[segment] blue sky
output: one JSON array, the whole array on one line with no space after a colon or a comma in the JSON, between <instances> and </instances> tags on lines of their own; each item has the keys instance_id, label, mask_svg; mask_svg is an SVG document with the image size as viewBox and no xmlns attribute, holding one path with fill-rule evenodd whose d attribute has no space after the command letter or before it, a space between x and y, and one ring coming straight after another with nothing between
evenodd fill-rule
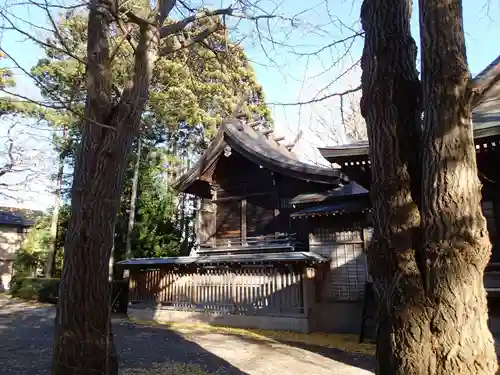
<instances>
[{"instance_id":1,"label":"blue sky","mask_svg":"<svg viewBox=\"0 0 500 375\"><path fill-rule=\"evenodd\" d=\"M279 19L259 22L259 34L253 24L243 21L233 33L233 38L242 39L247 55L252 62L259 81L263 86L268 103L290 103L309 100L359 85L360 71L355 68L344 74L360 57L363 40L358 38L352 45L343 44L336 49L325 49L319 54L311 54L329 43L345 38L360 28L358 23L360 1L318 0L307 1L283 0L276 6L276 0L262 0L257 4L266 11L276 9L275 13L287 18L296 15L293 26L289 20ZM338 98L332 98L320 103L300 106L272 106L273 114L276 124L276 132L292 140L299 130L303 130L304 137L297 150L299 154L312 160L318 156L314 152L314 146L346 141L341 131L339 136L331 137L333 127L339 129L340 117L340 103ZM496 39L500 33L500 3L486 0L464 0L465 29L470 70L474 76L500 54L500 45ZM20 34L13 32L3 32L1 46L24 68L29 70L42 55L39 48ZM35 7L16 7L15 14L19 25L22 18L36 25L46 25L46 16ZM39 94L28 77L10 63L5 63L16 71L18 82L17 92L38 100ZM40 191L38 198L31 198L21 205L44 209L51 205L45 179L32 188ZM418 44L418 15L415 8L412 25L414 36ZM7 123L0 123L0 136L4 135L8 127ZM35 29L25 23L23 29L32 33ZM12 0L0 0L2 6L13 4ZM37 36L42 37L40 30L35 30ZM48 147L48 143L43 146L40 142L37 147Z\"/></svg>"}]
</instances>

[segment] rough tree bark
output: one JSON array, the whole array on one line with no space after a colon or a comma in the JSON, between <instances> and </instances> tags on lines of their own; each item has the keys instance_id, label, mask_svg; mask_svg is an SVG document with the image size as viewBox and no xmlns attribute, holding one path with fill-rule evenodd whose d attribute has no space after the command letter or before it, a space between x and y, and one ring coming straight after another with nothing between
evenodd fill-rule
<instances>
[{"instance_id":1,"label":"rough tree bark","mask_svg":"<svg viewBox=\"0 0 500 375\"><path fill-rule=\"evenodd\" d=\"M416 68L416 44L410 34L411 0L364 0L361 11L361 20L365 35L365 43L361 63L363 69L361 110L367 124L372 170L371 196L373 205L373 221L374 231L372 243L368 252L368 261L376 292L379 309L377 335L377 374L428 374L429 331L419 270L423 267L420 254L416 253L412 241L419 229L420 215L412 195L415 182L410 179L411 169L415 169L416 156L412 151L418 149L420 118L420 85ZM418 191L413 191L414 195L418 196Z\"/></svg>"},{"instance_id":2,"label":"rough tree bark","mask_svg":"<svg viewBox=\"0 0 500 375\"><path fill-rule=\"evenodd\" d=\"M464 36L461 0L420 0L420 15L423 96L423 103L426 110L423 123L424 134L422 148L422 207L423 247L426 260L425 288L432 310L431 330L432 364L429 374L496 374L497 362L493 339L487 324L488 316L486 296L483 284L483 274L491 253L491 246L484 217L480 208L481 186L478 178L471 117L473 97L473 86L467 62Z\"/></svg>"},{"instance_id":3,"label":"rough tree bark","mask_svg":"<svg viewBox=\"0 0 500 375\"><path fill-rule=\"evenodd\" d=\"M83 134L74 174L72 192L71 214L65 246L65 261L60 286L57 310L52 369L52 375L100 374L105 375L118 373L117 357L113 342L110 320L110 293L108 279L108 264L113 245L114 227L123 185L124 172L134 137L138 136L141 115L147 98L153 59L150 48L158 44L159 30L146 23L141 24L139 41L136 47L134 69L131 77L125 86L119 103L113 105L111 97L111 64L108 44L111 20L111 2L103 0L92 0L89 5L88 32L87 97L83 122Z\"/></svg>"}]
</instances>

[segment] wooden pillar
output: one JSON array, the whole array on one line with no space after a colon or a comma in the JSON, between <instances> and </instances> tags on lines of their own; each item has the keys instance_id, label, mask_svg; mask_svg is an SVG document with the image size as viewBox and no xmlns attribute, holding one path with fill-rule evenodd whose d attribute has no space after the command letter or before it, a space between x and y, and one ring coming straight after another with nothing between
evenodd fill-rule
<instances>
[{"instance_id":1,"label":"wooden pillar","mask_svg":"<svg viewBox=\"0 0 500 375\"><path fill-rule=\"evenodd\" d=\"M304 307L304 314L309 317L312 306L314 302L314 283L315 269L310 267L303 267L303 285Z\"/></svg>"},{"instance_id":2,"label":"wooden pillar","mask_svg":"<svg viewBox=\"0 0 500 375\"><path fill-rule=\"evenodd\" d=\"M311 267L304 266L302 271L303 277L303 286L302 284L303 292L303 298L304 314L308 321L308 331L310 332L315 330L315 316L313 312L315 301L315 287L314 283L315 273L315 269Z\"/></svg>"},{"instance_id":3,"label":"wooden pillar","mask_svg":"<svg viewBox=\"0 0 500 375\"><path fill-rule=\"evenodd\" d=\"M213 187L211 187L211 196L212 194L211 209L213 214L212 217L212 222L210 228L210 236L209 241L210 239L211 246L216 247L217 245L217 216L218 212L217 203L213 202L217 200L217 190Z\"/></svg>"},{"instance_id":4,"label":"wooden pillar","mask_svg":"<svg viewBox=\"0 0 500 375\"><path fill-rule=\"evenodd\" d=\"M246 245L247 233L247 201L245 198L241 200L241 239L242 245Z\"/></svg>"},{"instance_id":5,"label":"wooden pillar","mask_svg":"<svg viewBox=\"0 0 500 375\"><path fill-rule=\"evenodd\" d=\"M366 281L368 282L372 282L371 276L369 272L368 266L367 255L368 248L370 239L368 238L369 236L367 228L363 228L362 231L363 249L364 263L365 267Z\"/></svg>"},{"instance_id":6,"label":"wooden pillar","mask_svg":"<svg viewBox=\"0 0 500 375\"><path fill-rule=\"evenodd\" d=\"M128 279L129 281L129 301L133 301L136 296L136 270L134 269L130 269L132 270L128 270L129 275Z\"/></svg>"}]
</instances>

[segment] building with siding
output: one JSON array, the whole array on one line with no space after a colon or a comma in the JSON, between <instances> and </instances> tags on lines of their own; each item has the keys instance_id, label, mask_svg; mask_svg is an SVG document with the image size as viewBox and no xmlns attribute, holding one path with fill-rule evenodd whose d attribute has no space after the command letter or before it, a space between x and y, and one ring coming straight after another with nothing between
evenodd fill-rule
<instances>
[{"instance_id":1,"label":"building with siding","mask_svg":"<svg viewBox=\"0 0 500 375\"><path fill-rule=\"evenodd\" d=\"M369 240L369 202L367 189L349 179L340 169L317 167L301 162L293 152L293 145L286 145L261 121L246 122L242 119L229 119L222 124L215 139L197 163L178 180L175 187L180 191L200 197L201 203L197 219L198 250L187 257L146 259L129 259L118 264L130 270L130 298L129 315L167 320L198 320L232 326L309 331L355 332L359 329L364 287L368 277L364 252Z\"/></svg>"},{"instance_id":2,"label":"building with siding","mask_svg":"<svg viewBox=\"0 0 500 375\"><path fill-rule=\"evenodd\" d=\"M25 210L7 207L0 207L0 288L0 292L8 290L10 281L12 276L12 269L16 252L22 245L30 228L34 225L37 217L43 213L37 211Z\"/></svg>"}]
</instances>

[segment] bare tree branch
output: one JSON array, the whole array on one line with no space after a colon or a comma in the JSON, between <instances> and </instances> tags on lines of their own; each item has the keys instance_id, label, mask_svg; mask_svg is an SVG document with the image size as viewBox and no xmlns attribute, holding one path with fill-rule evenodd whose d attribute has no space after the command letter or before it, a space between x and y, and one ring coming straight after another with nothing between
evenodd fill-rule
<instances>
[{"instance_id":1,"label":"bare tree branch","mask_svg":"<svg viewBox=\"0 0 500 375\"><path fill-rule=\"evenodd\" d=\"M5 89L0 90L12 96L18 97L27 101L33 104L39 105L46 108L60 109L62 108L67 110L76 116L86 120L90 123L95 125L114 130L114 128L108 125L100 123L91 119L80 113L71 107L71 103L64 103L60 97L60 96L55 93L47 87L39 80L24 68L9 54L4 49L0 47L0 51L4 53L22 72L34 80L38 84L45 89L47 93L54 101L59 103L62 107L54 107L56 106L46 104L40 101L35 100L23 95L9 91Z\"/></svg>"},{"instance_id":2,"label":"bare tree branch","mask_svg":"<svg viewBox=\"0 0 500 375\"><path fill-rule=\"evenodd\" d=\"M0 17L5 18L10 25L10 29L19 33L37 44L57 51L67 55L84 64L86 64L86 62L77 56L73 54L69 48L65 49L62 49L51 43L45 42L33 36L33 35L18 27L12 22L9 16L0 10ZM9 28L4 27L4 30Z\"/></svg>"},{"instance_id":3,"label":"bare tree branch","mask_svg":"<svg viewBox=\"0 0 500 375\"><path fill-rule=\"evenodd\" d=\"M89 2L85 1L79 1L78 4L73 5L51 4L50 7L54 9L65 10L74 10L87 7ZM12 4L13 5L17 6L28 5L33 5L40 6L44 5L40 2L38 2L33 0L29 0L23 2L23 1Z\"/></svg>"},{"instance_id":4,"label":"bare tree branch","mask_svg":"<svg viewBox=\"0 0 500 375\"><path fill-rule=\"evenodd\" d=\"M28 193L32 190L31 183L40 184L49 174L48 168L51 164L45 164L48 159L46 152L39 147L50 138L51 131L47 132L47 137L42 137L40 132L41 128L36 125L39 134L35 135L26 130L26 120L23 116L13 115L2 116L3 123L8 125L5 135L0 136L3 141L4 148L0 148L0 196L20 202L19 193ZM15 194L6 193L11 192Z\"/></svg>"},{"instance_id":5,"label":"bare tree branch","mask_svg":"<svg viewBox=\"0 0 500 375\"><path fill-rule=\"evenodd\" d=\"M13 155L13 148L14 144L13 140L11 136L11 131L12 127L8 129L8 139L6 142L7 146L6 155L8 159L8 160L4 165L0 167L0 177L1 177L12 170L15 164L15 161Z\"/></svg>"},{"instance_id":6,"label":"bare tree branch","mask_svg":"<svg viewBox=\"0 0 500 375\"><path fill-rule=\"evenodd\" d=\"M321 102L327 99L335 97L340 97L357 92L361 90L361 86L356 87L356 88L330 94L317 98L305 101L301 101L285 103L273 102L275 103L268 103L269 105L282 106L298 106L316 103Z\"/></svg>"},{"instance_id":7,"label":"bare tree branch","mask_svg":"<svg viewBox=\"0 0 500 375\"><path fill-rule=\"evenodd\" d=\"M156 21L159 26L162 26L166 19L169 15L172 10L175 6L176 2L176 0L158 0L157 3L157 17Z\"/></svg>"},{"instance_id":8,"label":"bare tree branch","mask_svg":"<svg viewBox=\"0 0 500 375\"><path fill-rule=\"evenodd\" d=\"M214 33L221 29L222 25L218 22L214 22L209 26L205 28L205 29L194 36L190 38L186 39L182 37L175 38L173 45L164 47L160 52L160 56L164 56L183 49L188 48L195 44L200 43Z\"/></svg>"},{"instance_id":9,"label":"bare tree branch","mask_svg":"<svg viewBox=\"0 0 500 375\"><path fill-rule=\"evenodd\" d=\"M168 25L164 26L160 28L160 37L164 38L182 31L190 24L196 21L211 17L224 15L250 19L256 20L260 17L247 17L242 14L237 14L233 8L229 7L227 8L223 8L211 11L204 11L196 13L181 20Z\"/></svg>"}]
</instances>

